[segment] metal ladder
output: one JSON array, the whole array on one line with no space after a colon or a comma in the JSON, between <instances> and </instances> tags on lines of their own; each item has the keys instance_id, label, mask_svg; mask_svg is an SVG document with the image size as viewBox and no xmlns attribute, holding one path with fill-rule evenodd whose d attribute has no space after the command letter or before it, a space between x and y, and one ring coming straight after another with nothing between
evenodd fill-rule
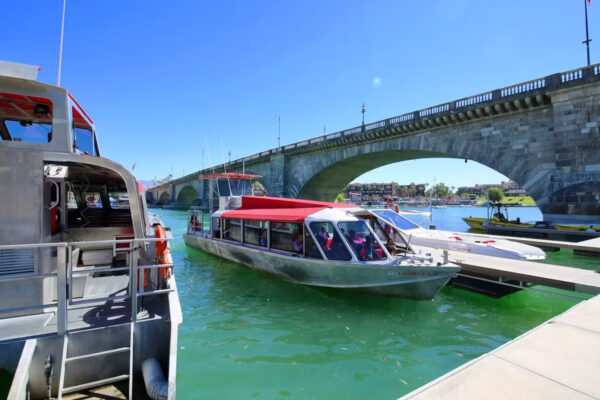
<instances>
[{"instance_id":1,"label":"metal ladder","mask_svg":"<svg viewBox=\"0 0 600 400\"><path fill-rule=\"evenodd\" d=\"M130 322L130 331L129 346L112 348L107 350L91 353L71 357L67 357L70 333L65 333L64 338L58 393L58 399L62 400L63 396L69 394L76 393L80 391L104 386L129 379L129 388L128 399L132 399L133 381L131 378L133 375L133 353L134 331L135 322ZM72 362L84 359L91 359L123 353L129 352L128 365L128 373L102 379L82 383L64 388L66 370ZM73 334L76 335L86 331L80 331ZM110 327L100 328L103 329L109 329Z\"/></svg>"}]
</instances>

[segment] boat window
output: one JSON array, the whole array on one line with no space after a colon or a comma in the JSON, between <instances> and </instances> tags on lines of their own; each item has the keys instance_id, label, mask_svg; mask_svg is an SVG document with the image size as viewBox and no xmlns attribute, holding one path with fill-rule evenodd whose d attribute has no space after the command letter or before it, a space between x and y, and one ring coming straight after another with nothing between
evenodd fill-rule
<instances>
[{"instance_id":1,"label":"boat window","mask_svg":"<svg viewBox=\"0 0 600 400\"><path fill-rule=\"evenodd\" d=\"M102 208L102 203L100 193L96 192L85 192L83 195L85 201L87 206L87 208Z\"/></svg>"},{"instance_id":2,"label":"boat window","mask_svg":"<svg viewBox=\"0 0 600 400\"><path fill-rule=\"evenodd\" d=\"M334 229L333 224L326 222L314 222L310 224L310 228L317 240L318 244L321 248L327 259L332 260L348 261L352 259L351 255L343 241Z\"/></svg>"},{"instance_id":3,"label":"boat window","mask_svg":"<svg viewBox=\"0 0 600 400\"><path fill-rule=\"evenodd\" d=\"M299 235L301 239L299 224L286 222L271 222L271 248L272 248L289 252L299 252L294 250L294 242L298 240Z\"/></svg>"},{"instance_id":4,"label":"boat window","mask_svg":"<svg viewBox=\"0 0 600 400\"><path fill-rule=\"evenodd\" d=\"M263 246L267 246L268 225L268 221L260 221L248 220L244 222L244 243Z\"/></svg>"},{"instance_id":5,"label":"boat window","mask_svg":"<svg viewBox=\"0 0 600 400\"><path fill-rule=\"evenodd\" d=\"M4 124L10 136L9 140L23 142L48 143L52 140L52 125L49 123L42 123L34 122L31 120L5 120Z\"/></svg>"},{"instance_id":6,"label":"boat window","mask_svg":"<svg viewBox=\"0 0 600 400\"><path fill-rule=\"evenodd\" d=\"M78 151L82 153L86 153L92 155L96 155L93 133L91 129L75 128L74 131L74 136L75 140L74 144L74 148Z\"/></svg>"},{"instance_id":7,"label":"boat window","mask_svg":"<svg viewBox=\"0 0 600 400\"><path fill-rule=\"evenodd\" d=\"M379 243L369 229L364 221L360 220L361 221L341 222L338 223L338 227L343 234L345 235L359 261L374 261L386 259L387 257Z\"/></svg>"},{"instance_id":8,"label":"boat window","mask_svg":"<svg viewBox=\"0 0 600 400\"><path fill-rule=\"evenodd\" d=\"M70 209L77 209L78 207L77 202L75 196L71 190L68 190L67 193L67 208Z\"/></svg>"},{"instance_id":9,"label":"boat window","mask_svg":"<svg viewBox=\"0 0 600 400\"><path fill-rule=\"evenodd\" d=\"M97 156L96 146L93 128L85 117L79 112L77 108L72 107L72 118L73 150L77 152L86 153L92 155Z\"/></svg>"},{"instance_id":10,"label":"boat window","mask_svg":"<svg viewBox=\"0 0 600 400\"><path fill-rule=\"evenodd\" d=\"M419 228L419 226L411 221L397 214L390 210L371 210L374 214L383 219L391 223L402 230L406 230Z\"/></svg>"},{"instance_id":11,"label":"boat window","mask_svg":"<svg viewBox=\"0 0 600 400\"><path fill-rule=\"evenodd\" d=\"M125 192L110 192L109 195L110 207L113 209L129 209L130 207L129 197L127 193Z\"/></svg>"},{"instance_id":12,"label":"boat window","mask_svg":"<svg viewBox=\"0 0 600 400\"><path fill-rule=\"evenodd\" d=\"M241 242L241 219L223 219L223 239L232 240L237 242Z\"/></svg>"},{"instance_id":13,"label":"boat window","mask_svg":"<svg viewBox=\"0 0 600 400\"><path fill-rule=\"evenodd\" d=\"M0 140L5 141L42 143L49 143L52 139L52 129L53 107L52 103L49 99L45 98L30 96L25 96L12 93L0 93Z\"/></svg>"},{"instance_id":14,"label":"boat window","mask_svg":"<svg viewBox=\"0 0 600 400\"><path fill-rule=\"evenodd\" d=\"M304 237L305 249L305 255L308 257L312 258L321 259L323 258L319 250L308 229L307 230L306 228Z\"/></svg>"}]
</instances>

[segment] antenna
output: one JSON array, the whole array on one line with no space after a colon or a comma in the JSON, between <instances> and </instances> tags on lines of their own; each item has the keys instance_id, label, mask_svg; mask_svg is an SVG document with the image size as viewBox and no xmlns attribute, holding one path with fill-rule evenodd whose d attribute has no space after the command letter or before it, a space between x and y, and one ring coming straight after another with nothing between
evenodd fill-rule
<instances>
[{"instance_id":1,"label":"antenna","mask_svg":"<svg viewBox=\"0 0 600 400\"><path fill-rule=\"evenodd\" d=\"M66 10L66 0L63 0L63 11L62 15L61 32L60 40L59 53L58 75L57 82L57 86L60 86L61 73L62 61L63 38L64 34L65 8Z\"/></svg>"},{"instance_id":2,"label":"antenna","mask_svg":"<svg viewBox=\"0 0 600 400\"><path fill-rule=\"evenodd\" d=\"M280 114L278 114L278 148L281 147L280 142Z\"/></svg>"}]
</instances>

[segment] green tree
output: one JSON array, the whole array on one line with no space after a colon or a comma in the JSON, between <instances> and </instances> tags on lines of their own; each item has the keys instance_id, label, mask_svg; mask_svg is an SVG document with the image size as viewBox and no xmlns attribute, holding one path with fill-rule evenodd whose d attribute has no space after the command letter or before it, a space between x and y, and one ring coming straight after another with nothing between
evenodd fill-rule
<instances>
[{"instance_id":1,"label":"green tree","mask_svg":"<svg viewBox=\"0 0 600 400\"><path fill-rule=\"evenodd\" d=\"M488 197L491 202L500 202L504 197L504 195L503 191L499 188L494 187L488 189Z\"/></svg>"},{"instance_id":2,"label":"green tree","mask_svg":"<svg viewBox=\"0 0 600 400\"><path fill-rule=\"evenodd\" d=\"M253 188L256 189L264 190L264 186L258 181L254 181L252 184Z\"/></svg>"},{"instance_id":3,"label":"green tree","mask_svg":"<svg viewBox=\"0 0 600 400\"><path fill-rule=\"evenodd\" d=\"M435 197L442 198L447 197L450 192L450 188L443 183L437 183L433 188L433 194Z\"/></svg>"},{"instance_id":4,"label":"green tree","mask_svg":"<svg viewBox=\"0 0 600 400\"><path fill-rule=\"evenodd\" d=\"M335 201L341 203L345 201L345 199L343 193L339 193L336 197Z\"/></svg>"}]
</instances>

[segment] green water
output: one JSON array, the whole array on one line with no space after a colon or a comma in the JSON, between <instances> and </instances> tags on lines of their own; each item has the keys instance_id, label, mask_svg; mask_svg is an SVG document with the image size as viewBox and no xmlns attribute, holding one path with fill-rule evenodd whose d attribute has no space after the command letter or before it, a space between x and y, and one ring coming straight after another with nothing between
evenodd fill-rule
<instances>
[{"instance_id":1,"label":"green water","mask_svg":"<svg viewBox=\"0 0 600 400\"><path fill-rule=\"evenodd\" d=\"M496 299L447 286L433 301L414 301L294 285L186 247L181 237L186 230L186 212L158 210L164 222L172 227L175 236L174 253L177 280L184 318L179 337L177 392L182 399L395 399L464 363L486 353L573 306L577 301L546 294L523 291ZM448 208L435 210L435 222L439 229L467 230L459 217L485 213L485 209ZM550 262L600 269L600 258L576 256L562 251L549 254ZM522 218L537 219L538 209L521 209Z\"/></svg>"}]
</instances>

